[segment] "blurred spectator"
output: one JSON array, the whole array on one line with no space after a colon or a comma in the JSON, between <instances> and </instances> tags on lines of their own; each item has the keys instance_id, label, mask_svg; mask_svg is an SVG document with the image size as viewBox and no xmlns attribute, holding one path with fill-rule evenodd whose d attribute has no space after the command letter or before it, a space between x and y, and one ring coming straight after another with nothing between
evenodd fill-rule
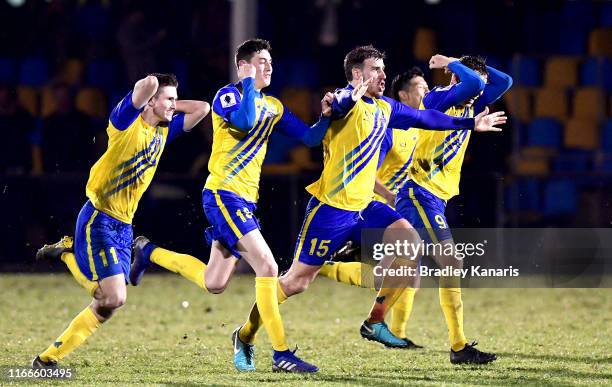
<instances>
[{"instance_id":1,"label":"blurred spectator","mask_svg":"<svg viewBox=\"0 0 612 387\"><path fill-rule=\"evenodd\" d=\"M147 22L144 12L140 10L133 10L124 17L119 26L117 34L117 38L125 64L128 81L133 84L145 75L157 71L156 54L155 50L166 36L166 30L162 29L155 31L151 31L149 26L157 24L155 23Z\"/></svg>"},{"instance_id":2,"label":"blurred spectator","mask_svg":"<svg viewBox=\"0 0 612 387\"><path fill-rule=\"evenodd\" d=\"M0 85L0 133L2 133L2 140L0 143L0 173L7 174L25 174L30 172L33 166L32 157L33 148L31 142L35 126L35 120L26 110L18 106L16 94L15 90L5 85Z\"/></svg>"},{"instance_id":3,"label":"blurred spectator","mask_svg":"<svg viewBox=\"0 0 612 387\"><path fill-rule=\"evenodd\" d=\"M53 86L53 96L55 100L56 110L42 122L42 140L43 168L46 173L78 171L87 171L94 160L94 154L95 136L97 125L90 117L76 110L74 102L74 95L66 84L60 83Z\"/></svg>"}]
</instances>

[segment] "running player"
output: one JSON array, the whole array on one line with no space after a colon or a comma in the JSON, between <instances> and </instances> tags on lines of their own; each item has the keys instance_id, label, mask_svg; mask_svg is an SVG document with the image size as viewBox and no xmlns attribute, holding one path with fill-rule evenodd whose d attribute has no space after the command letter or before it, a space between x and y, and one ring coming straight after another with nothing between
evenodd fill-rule
<instances>
[{"instance_id":1,"label":"running player","mask_svg":"<svg viewBox=\"0 0 612 387\"><path fill-rule=\"evenodd\" d=\"M278 268L271 250L261 234L259 224L254 214L258 197L260 175L267 148L268 140L273 130L301 140L311 146L319 144L329 125L329 118L323 116L311 129L299 120L277 99L262 93L262 89L270 85L272 72L272 61L269 42L261 39L247 40L238 47L235 58L240 83L227 85L219 90L213 101L213 125L214 133L212 154L209 163L209 174L202 195L204 212L211 225L204 234L211 247L211 252L208 266L193 256L177 253L158 247L142 236L135 240L134 255L135 259L130 278L133 285L138 285L144 272L153 262L190 280L204 290L214 294L223 292L230 280L239 259L244 258L256 272L255 291L263 322L273 347L273 370L292 372L316 372L319 368L302 360L289 350L277 301ZM235 365L239 370L248 371L254 370L252 347L235 358ZM322 116L331 115L332 93L328 93L322 101ZM238 332L234 331L233 338L235 346L239 346Z\"/></svg>"},{"instance_id":2,"label":"running player","mask_svg":"<svg viewBox=\"0 0 612 387\"><path fill-rule=\"evenodd\" d=\"M345 74L350 85L337 91L333 106L332 123L324 138L324 168L320 179L306 188L312 194L298 239L293 263L287 274L281 277L278 293L280 303L288 297L303 292L314 279L325 260L349 239L357 237L363 228L385 228L384 242L393 242L399 238L418 245L420 237L405 219L388 206L372 199L379 151L387 126L406 129L411 127L456 129L471 128L480 131L501 131L495 125L506 122L502 112L488 115L484 112L475 118L452 118L437 111L427 110L416 110L382 95L385 87L384 54L372 46L357 47L347 54L344 63ZM362 324L361 333L363 337L390 346L405 347L406 343L393 335L383 321L389 307L393 304L404 288L387 286L388 282L384 280L367 320ZM246 323L237 332L242 345L239 352L250 350L257 331L261 325L259 305L255 304ZM363 97L358 98L354 91L361 87L368 87ZM411 264L416 265L415 257L401 256Z\"/></svg>"},{"instance_id":3,"label":"running player","mask_svg":"<svg viewBox=\"0 0 612 387\"><path fill-rule=\"evenodd\" d=\"M177 100L178 82L173 74L152 74L135 83L134 89L127 94L111 112L107 132L109 138L107 150L92 167L86 189L87 201L78 215L74 239L67 237L52 245L46 245L37 252L37 259L60 259L67 265L77 282L83 286L93 298L92 302L72 320L67 329L44 351L33 360L33 368L56 367L57 362L77 348L120 308L126 301L126 285L130 268L132 233L131 223L139 201L152 180L165 145L180 134L191 129L205 117L210 110L209 104L201 101Z\"/></svg>"}]
</instances>

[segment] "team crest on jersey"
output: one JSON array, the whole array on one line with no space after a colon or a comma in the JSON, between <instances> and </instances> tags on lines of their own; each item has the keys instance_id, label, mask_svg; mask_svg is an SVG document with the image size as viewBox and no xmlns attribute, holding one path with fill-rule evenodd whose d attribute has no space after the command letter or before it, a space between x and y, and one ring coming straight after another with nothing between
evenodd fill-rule
<instances>
[{"instance_id":1,"label":"team crest on jersey","mask_svg":"<svg viewBox=\"0 0 612 387\"><path fill-rule=\"evenodd\" d=\"M235 94L231 92L230 92L223 94L220 98L221 104L223 108L227 108L236 105L236 101Z\"/></svg>"}]
</instances>

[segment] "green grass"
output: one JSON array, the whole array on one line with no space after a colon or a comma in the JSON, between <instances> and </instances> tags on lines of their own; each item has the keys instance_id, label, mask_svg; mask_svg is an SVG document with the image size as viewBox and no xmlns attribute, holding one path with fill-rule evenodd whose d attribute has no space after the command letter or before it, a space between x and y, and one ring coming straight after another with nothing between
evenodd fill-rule
<instances>
[{"instance_id":1,"label":"green grass","mask_svg":"<svg viewBox=\"0 0 612 387\"><path fill-rule=\"evenodd\" d=\"M76 369L78 385L110 385L121 386L137 384L198 385L257 385L278 383L300 386L306 384L329 385L494 385L521 384L544 385L612 385L612 292L608 289L464 289L465 323L468 339L478 339L481 350L497 352L499 360L487 366L452 366L448 359L447 333L435 289L424 289L417 293L412 319L409 324L409 338L427 347L422 350L390 350L360 338L358 329L373 300L373 292L335 283L323 278L318 279L307 292L288 301L281 309L290 343L301 346L298 354L320 366L319 374L307 376L271 373L271 354L265 333L260 334L256 356L257 373L236 373L232 364L231 332L245 317L254 298L254 280L250 276L236 277L223 295L203 294L197 287L177 276L148 275L138 288L129 288L128 302L112 320L106 323L81 347L61 363ZM84 291L67 275L0 275L0 291L3 297L0 306L0 367L24 366L56 338L70 321L89 301ZM184 299L190 302L188 309L180 306ZM0 385L8 384L3 375Z\"/></svg>"}]
</instances>

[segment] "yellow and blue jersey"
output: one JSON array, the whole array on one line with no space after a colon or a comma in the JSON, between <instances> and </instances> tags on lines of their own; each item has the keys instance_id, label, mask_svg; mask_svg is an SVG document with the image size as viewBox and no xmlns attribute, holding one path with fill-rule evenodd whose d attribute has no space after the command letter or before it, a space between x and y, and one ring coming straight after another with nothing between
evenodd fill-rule
<instances>
[{"instance_id":1,"label":"yellow and blue jersey","mask_svg":"<svg viewBox=\"0 0 612 387\"><path fill-rule=\"evenodd\" d=\"M139 201L151 182L166 143L179 134L183 132L184 120L184 113L177 113L167 126L158 125L154 127L145 122L141 114L142 110L132 106L132 91L118 103L111 113L107 129L108 138L108 148L91 169L86 188L86 195L96 209L103 212L124 223L131 223Z\"/></svg>"},{"instance_id":2,"label":"yellow and blue jersey","mask_svg":"<svg viewBox=\"0 0 612 387\"><path fill-rule=\"evenodd\" d=\"M273 130L278 130L283 134L304 140L304 136L309 132L316 132L298 119L276 98L259 92L254 92L254 121L251 127L244 129L239 127L232 119L232 114L241 108L243 83L248 82L248 86L252 87L252 80L247 77L248 81L225 86L218 91L213 101L212 117L213 123L213 145L208 167L210 173L205 184L205 189L230 191L253 203L257 202L261 169L266 153L269 139ZM318 123L322 130L327 130L327 123L323 120Z\"/></svg>"},{"instance_id":3,"label":"yellow and blue jersey","mask_svg":"<svg viewBox=\"0 0 612 387\"><path fill-rule=\"evenodd\" d=\"M387 97L373 98L364 97L355 102L351 97L353 87L349 84L346 88L337 90L333 106L332 121L323 139L324 161L324 168L319 180L307 187L307 191L323 203L343 210L359 211L365 208L373 198L373 192L381 144L384 139L388 126L403 129L412 127L431 128L474 128L474 119L452 118L438 112L429 110L417 110Z\"/></svg>"}]
</instances>

